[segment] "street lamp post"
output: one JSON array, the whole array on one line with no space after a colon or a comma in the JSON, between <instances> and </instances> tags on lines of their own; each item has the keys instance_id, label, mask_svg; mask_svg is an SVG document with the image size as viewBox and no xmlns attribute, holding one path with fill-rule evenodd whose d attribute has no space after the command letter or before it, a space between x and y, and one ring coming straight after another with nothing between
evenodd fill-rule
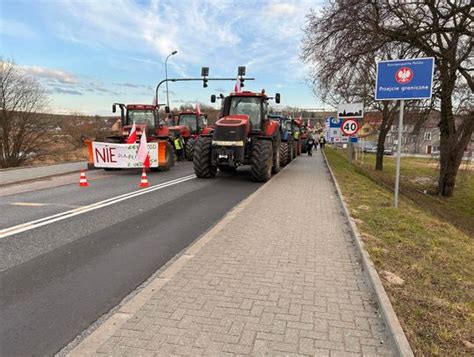
<instances>
[{"instance_id":1,"label":"street lamp post","mask_svg":"<svg viewBox=\"0 0 474 357\"><path fill-rule=\"evenodd\" d=\"M167 66L167 62L170 56L177 54L177 52L176 50L172 52L166 57L165 64L165 69L166 87L167 105L168 109L169 107L169 100L168 85Z\"/></svg>"}]
</instances>

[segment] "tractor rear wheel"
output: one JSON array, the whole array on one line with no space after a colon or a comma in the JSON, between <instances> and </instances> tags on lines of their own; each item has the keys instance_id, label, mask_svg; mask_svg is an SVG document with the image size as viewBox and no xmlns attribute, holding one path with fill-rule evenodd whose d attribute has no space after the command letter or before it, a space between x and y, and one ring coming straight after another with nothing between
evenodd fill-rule
<instances>
[{"instance_id":1,"label":"tractor rear wheel","mask_svg":"<svg viewBox=\"0 0 474 357\"><path fill-rule=\"evenodd\" d=\"M289 162L290 161L289 156L289 147L288 142L282 142L280 146L280 163L282 167L285 167Z\"/></svg>"},{"instance_id":2,"label":"tractor rear wheel","mask_svg":"<svg viewBox=\"0 0 474 357\"><path fill-rule=\"evenodd\" d=\"M279 172L281 168L280 163L281 159L280 154L281 154L280 150L281 144L281 136L279 132L272 142L273 154L272 173L275 174Z\"/></svg>"},{"instance_id":3,"label":"tractor rear wheel","mask_svg":"<svg viewBox=\"0 0 474 357\"><path fill-rule=\"evenodd\" d=\"M187 160L189 161L193 161L194 147L196 141L194 138L190 138L186 141L185 150L185 155Z\"/></svg>"},{"instance_id":4,"label":"tractor rear wheel","mask_svg":"<svg viewBox=\"0 0 474 357\"><path fill-rule=\"evenodd\" d=\"M271 177L272 173L273 153L273 143L269 140L256 140L253 146L251 154L251 177L253 181L260 182L264 182L268 181Z\"/></svg>"},{"instance_id":5,"label":"tractor rear wheel","mask_svg":"<svg viewBox=\"0 0 474 357\"><path fill-rule=\"evenodd\" d=\"M212 138L208 137L200 137L196 142L194 147L193 164L195 173L198 178L211 178L215 177L217 170L217 166L212 166Z\"/></svg>"},{"instance_id":6,"label":"tractor rear wheel","mask_svg":"<svg viewBox=\"0 0 474 357\"><path fill-rule=\"evenodd\" d=\"M308 139L304 140L301 144L301 153L307 153L307 140Z\"/></svg>"},{"instance_id":7,"label":"tractor rear wheel","mask_svg":"<svg viewBox=\"0 0 474 357\"><path fill-rule=\"evenodd\" d=\"M289 163L293 160L294 156L294 144L293 140L292 140L288 142L288 163Z\"/></svg>"}]
</instances>

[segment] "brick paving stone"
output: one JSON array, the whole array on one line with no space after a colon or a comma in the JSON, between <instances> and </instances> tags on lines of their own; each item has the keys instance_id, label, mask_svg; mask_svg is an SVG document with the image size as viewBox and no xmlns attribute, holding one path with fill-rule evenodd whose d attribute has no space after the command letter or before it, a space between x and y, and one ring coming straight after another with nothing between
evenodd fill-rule
<instances>
[{"instance_id":1,"label":"brick paving stone","mask_svg":"<svg viewBox=\"0 0 474 357\"><path fill-rule=\"evenodd\" d=\"M184 266L96 351L98 355L203 355L207 356L244 355L312 355L316 356L395 355L394 350L387 343L385 326L361 268L360 262L329 175L318 151L313 157L301 156L263 187L256 197L243 209L211 240L204 245Z\"/></svg>"}]
</instances>

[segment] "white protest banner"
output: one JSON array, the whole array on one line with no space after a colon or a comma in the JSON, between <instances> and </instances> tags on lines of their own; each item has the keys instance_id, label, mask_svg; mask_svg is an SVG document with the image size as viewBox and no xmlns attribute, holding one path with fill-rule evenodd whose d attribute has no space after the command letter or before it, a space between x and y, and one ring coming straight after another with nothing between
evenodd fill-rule
<instances>
[{"instance_id":1,"label":"white protest banner","mask_svg":"<svg viewBox=\"0 0 474 357\"><path fill-rule=\"evenodd\" d=\"M137 155L139 144L122 144L98 142L93 142L92 147L94 166L98 168L143 168L143 163L138 160ZM148 153L150 160L150 167L158 167L158 143L154 142L147 144Z\"/></svg>"}]
</instances>

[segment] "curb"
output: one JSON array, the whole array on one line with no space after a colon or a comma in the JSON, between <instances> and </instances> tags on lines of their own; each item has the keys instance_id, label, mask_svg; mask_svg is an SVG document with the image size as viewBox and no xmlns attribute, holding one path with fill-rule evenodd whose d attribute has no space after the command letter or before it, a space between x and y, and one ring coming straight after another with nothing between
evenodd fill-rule
<instances>
[{"instance_id":1,"label":"curb","mask_svg":"<svg viewBox=\"0 0 474 357\"><path fill-rule=\"evenodd\" d=\"M127 297L118 305L118 309L102 323L89 335L70 351L66 356L75 357L79 357L95 355L98 348L104 343L126 322L158 291L174 276L209 242L217 236L219 232L264 191L267 185L263 184L253 193L235 206L220 220L213 226L194 241L189 247L185 248L173 258L173 262L168 265L164 264L164 269L161 273L146 284L142 290L127 301ZM280 170L280 173L290 166L288 165Z\"/></svg>"},{"instance_id":2,"label":"curb","mask_svg":"<svg viewBox=\"0 0 474 357\"><path fill-rule=\"evenodd\" d=\"M328 169L332 180L335 186L339 199L342 205L344 214L349 224L350 230L355 242L361 257L364 272L368 281L374 292L379 306L381 310L384 321L387 327L391 338L395 346L397 351L400 356L409 357L414 356L413 352L391 303L378 274L370 257L364 246L360 233L355 223L350 214L348 207L344 201L341 189L329 164L323 149L323 154L326 166Z\"/></svg>"}]
</instances>

